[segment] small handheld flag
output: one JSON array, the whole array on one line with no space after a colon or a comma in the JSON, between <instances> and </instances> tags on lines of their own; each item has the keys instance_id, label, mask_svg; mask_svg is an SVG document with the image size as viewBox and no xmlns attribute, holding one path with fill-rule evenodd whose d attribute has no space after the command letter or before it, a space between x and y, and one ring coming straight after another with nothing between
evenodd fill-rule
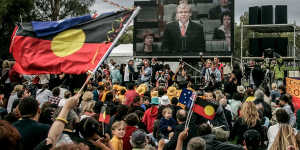
<instances>
[{"instance_id":1,"label":"small handheld flag","mask_svg":"<svg viewBox=\"0 0 300 150\"><path fill-rule=\"evenodd\" d=\"M213 120L216 114L216 111L218 107L217 104L215 104L209 101L205 100L202 100L202 99L198 101L197 104L195 102L193 109L193 111L197 114L202 116L207 119L212 120Z\"/></svg>"},{"instance_id":2,"label":"small handheld flag","mask_svg":"<svg viewBox=\"0 0 300 150\"><path fill-rule=\"evenodd\" d=\"M180 102L179 106L184 107L190 108L191 103L192 101L193 95L193 91L189 90L185 88L184 88L181 93L181 94L179 98L179 104Z\"/></svg>"},{"instance_id":3,"label":"small handheld flag","mask_svg":"<svg viewBox=\"0 0 300 150\"><path fill-rule=\"evenodd\" d=\"M102 106L101 111L99 117L99 122L102 122L106 124L109 124L110 120L110 116L109 112L107 108L107 106Z\"/></svg>"}]
</instances>

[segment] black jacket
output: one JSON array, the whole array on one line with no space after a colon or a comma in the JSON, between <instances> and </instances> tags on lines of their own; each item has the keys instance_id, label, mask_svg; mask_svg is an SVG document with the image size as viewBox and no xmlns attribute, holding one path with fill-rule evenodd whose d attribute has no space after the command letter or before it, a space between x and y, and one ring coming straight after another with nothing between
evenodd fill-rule
<instances>
[{"instance_id":1,"label":"black jacket","mask_svg":"<svg viewBox=\"0 0 300 150\"><path fill-rule=\"evenodd\" d=\"M236 137L237 137L237 144L242 144L243 140L243 135L246 131L250 129L254 129L258 131L261 135L261 138L262 140L265 139L266 136L266 132L264 128L261 124L260 121L257 121L256 125L254 127L250 127L246 124L242 118L238 118L234 125L230 134L230 138L233 139Z\"/></svg>"},{"instance_id":2,"label":"black jacket","mask_svg":"<svg viewBox=\"0 0 300 150\"><path fill-rule=\"evenodd\" d=\"M201 25L191 21L190 20L184 37L181 36L180 26L178 21L177 21L167 24L164 33L162 45L162 49L168 52L177 53L184 52L185 55L187 55L191 52L196 52L205 51L205 42L203 28Z\"/></svg>"},{"instance_id":3,"label":"black jacket","mask_svg":"<svg viewBox=\"0 0 300 150\"><path fill-rule=\"evenodd\" d=\"M163 149L164 150L172 150L176 149L176 148L178 137L180 133L181 132L183 131L185 127L185 122L184 124L180 124L176 126L174 131L174 135L170 140L168 143L166 143Z\"/></svg>"}]
</instances>

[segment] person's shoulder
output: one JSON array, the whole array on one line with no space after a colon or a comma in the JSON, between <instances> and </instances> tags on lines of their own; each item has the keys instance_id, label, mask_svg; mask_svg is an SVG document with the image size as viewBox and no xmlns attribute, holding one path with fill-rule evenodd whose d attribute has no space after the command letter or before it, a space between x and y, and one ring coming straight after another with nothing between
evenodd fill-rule
<instances>
[{"instance_id":1,"label":"person's shoulder","mask_svg":"<svg viewBox=\"0 0 300 150\"><path fill-rule=\"evenodd\" d=\"M193 28L201 28L202 30L203 26L202 25L196 22L192 21L189 22Z\"/></svg>"},{"instance_id":2,"label":"person's shoulder","mask_svg":"<svg viewBox=\"0 0 300 150\"><path fill-rule=\"evenodd\" d=\"M177 27L179 25L178 21L174 21L166 24L166 28L170 28Z\"/></svg>"}]
</instances>

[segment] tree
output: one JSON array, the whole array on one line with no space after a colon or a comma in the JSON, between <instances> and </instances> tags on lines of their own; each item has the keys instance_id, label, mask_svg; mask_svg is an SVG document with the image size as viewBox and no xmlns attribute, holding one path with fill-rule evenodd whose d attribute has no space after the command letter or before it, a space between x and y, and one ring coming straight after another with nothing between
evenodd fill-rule
<instances>
[{"instance_id":1,"label":"tree","mask_svg":"<svg viewBox=\"0 0 300 150\"><path fill-rule=\"evenodd\" d=\"M33 15L35 20L41 20L45 21L52 20L58 20L63 19L70 16L78 16L91 13L90 7L95 3L95 0L35 0L34 7L34 12L32 12Z\"/></svg>"},{"instance_id":2,"label":"tree","mask_svg":"<svg viewBox=\"0 0 300 150\"><path fill-rule=\"evenodd\" d=\"M35 20L38 21L42 21L59 20L68 17L78 16L91 13L93 11L89 9L95 2L95 0L1 0L0 3L0 49L1 49L0 53L1 57L9 57L8 52L10 41L11 35L16 24L22 22L27 22Z\"/></svg>"}]
</instances>

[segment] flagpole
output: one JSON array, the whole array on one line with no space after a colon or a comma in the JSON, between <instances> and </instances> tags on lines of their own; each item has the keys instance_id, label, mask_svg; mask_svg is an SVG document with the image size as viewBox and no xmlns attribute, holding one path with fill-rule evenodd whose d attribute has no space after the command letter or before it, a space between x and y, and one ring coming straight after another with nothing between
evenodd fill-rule
<instances>
[{"instance_id":1,"label":"flagpole","mask_svg":"<svg viewBox=\"0 0 300 150\"><path fill-rule=\"evenodd\" d=\"M100 66L106 59L110 54L114 47L117 43L121 37L125 32L131 22L138 14L141 9L139 6L134 10L134 12L133 13L122 29L118 34L117 37L116 37L111 45L108 50L101 59L95 68L92 73L95 74L98 69Z\"/></svg>"},{"instance_id":2,"label":"flagpole","mask_svg":"<svg viewBox=\"0 0 300 150\"><path fill-rule=\"evenodd\" d=\"M115 38L113 42L107 51L98 63L97 65L92 72L90 71L88 71L88 75L89 74L85 82L79 91L78 94L82 93L89 80L92 78L100 66L106 59L110 54L114 47L117 43L121 37L125 32L131 22L138 14L141 9L140 7L137 7L134 11L131 16L126 23L122 29L118 34L116 38Z\"/></svg>"},{"instance_id":3,"label":"flagpole","mask_svg":"<svg viewBox=\"0 0 300 150\"><path fill-rule=\"evenodd\" d=\"M185 125L185 128L188 128L189 126L190 121L192 116L194 103L196 99L196 94L192 100L191 106L190 106L188 114Z\"/></svg>"}]
</instances>

